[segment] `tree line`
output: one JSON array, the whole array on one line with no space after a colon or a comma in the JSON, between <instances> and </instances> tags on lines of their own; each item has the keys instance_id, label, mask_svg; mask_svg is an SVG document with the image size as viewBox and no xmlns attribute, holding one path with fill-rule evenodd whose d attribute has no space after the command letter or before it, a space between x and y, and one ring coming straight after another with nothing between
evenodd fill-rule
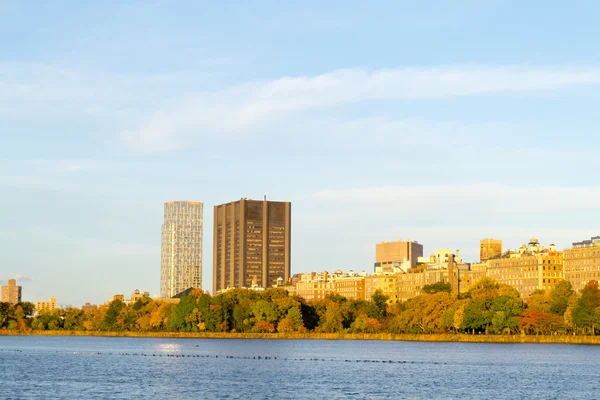
<instances>
[{"instance_id":1,"label":"tree line","mask_svg":"<svg viewBox=\"0 0 600 400\"><path fill-rule=\"evenodd\" d=\"M325 299L309 301L291 295L283 288L272 288L261 292L238 289L212 296L197 289L180 299L178 305L144 297L129 305L117 300L89 311L73 308L43 311L35 315L33 305L29 303L12 304L0 302L0 329L23 331L32 330L166 332L205 332L304 333L311 332L334 333L412 333L417 334L446 333L493 334L564 334L595 335L600 325L600 290L596 281L591 281L577 295L568 281L560 281L549 291L534 291L524 302L513 287L501 284L489 278L484 278L468 292L460 296L452 295L450 284L441 282L423 287L421 295L403 302L389 304L388 299L381 291L377 291L370 301L349 299L337 294L330 294Z\"/></svg>"}]
</instances>

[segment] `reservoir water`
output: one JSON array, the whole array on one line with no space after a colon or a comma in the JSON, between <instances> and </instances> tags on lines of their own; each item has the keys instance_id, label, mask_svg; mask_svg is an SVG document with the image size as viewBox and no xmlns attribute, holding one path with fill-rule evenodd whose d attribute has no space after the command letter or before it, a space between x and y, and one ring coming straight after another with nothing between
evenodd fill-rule
<instances>
[{"instance_id":1,"label":"reservoir water","mask_svg":"<svg viewBox=\"0 0 600 400\"><path fill-rule=\"evenodd\" d=\"M600 398L599 368L600 347L567 345L444 343L366 341L182 339L150 338L54 337L0 337L0 399L329 399L504 399L585 399Z\"/></svg>"}]
</instances>

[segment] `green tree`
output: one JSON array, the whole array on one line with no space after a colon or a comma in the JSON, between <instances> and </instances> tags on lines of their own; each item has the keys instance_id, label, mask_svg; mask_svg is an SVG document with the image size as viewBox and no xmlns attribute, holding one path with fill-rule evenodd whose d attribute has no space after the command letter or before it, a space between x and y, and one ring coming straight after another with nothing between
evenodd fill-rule
<instances>
[{"instance_id":1,"label":"green tree","mask_svg":"<svg viewBox=\"0 0 600 400\"><path fill-rule=\"evenodd\" d=\"M488 333L490 331L495 333L508 332L515 332L518 326L518 316L522 313L523 305L518 292L513 288L507 285L501 285L489 278L484 278L479 281L477 285L468 292L466 297L469 299L464 309L463 322L461 328L469 330Z\"/></svg>"},{"instance_id":2,"label":"green tree","mask_svg":"<svg viewBox=\"0 0 600 400\"><path fill-rule=\"evenodd\" d=\"M389 296L384 295L383 291L381 289L377 289L372 295L371 299L372 303L376 306L378 311L379 317L384 317L386 314L387 306L387 302L389 298Z\"/></svg>"},{"instance_id":3,"label":"green tree","mask_svg":"<svg viewBox=\"0 0 600 400\"><path fill-rule=\"evenodd\" d=\"M192 331L194 323L190 322L188 317L197 307L197 302L195 297L191 296L183 296L175 307L173 307L171 313L168 325L170 329L181 331Z\"/></svg>"},{"instance_id":4,"label":"green tree","mask_svg":"<svg viewBox=\"0 0 600 400\"><path fill-rule=\"evenodd\" d=\"M423 294L433 294L441 292L445 292L450 293L452 292L452 288L450 283L448 282L440 282L442 281L431 284L430 284L423 286L422 291Z\"/></svg>"},{"instance_id":5,"label":"green tree","mask_svg":"<svg viewBox=\"0 0 600 400\"><path fill-rule=\"evenodd\" d=\"M571 283L566 280L562 280L556 283L554 287L550 292L549 310L551 313L563 316L565 313L569 305L569 301L570 297L574 294Z\"/></svg>"},{"instance_id":6,"label":"green tree","mask_svg":"<svg viewBox=\"0 0 600 400\"><path fill-rule=\"evenodd\" d=\"M233 311L234 329L239 332L244 332L249 331L252 327L250 322L251 316L251 301L248 299L242 299L239 303L235 305Z\"/></svg>"},{"instance_id":7,"label":"green tree","mask_svg":"<svg viewBox=\"0 0 600 400\"><path fill-rule=\"evenodd\" d=\"M103 321L101 326L101 330L108 331L112 331L117 328L116 324L118 319L121 312L125 307L125 303L118 299L111 302L107 310Z\"/></svg>"},{"instance_id":8,"label":"green tree","mask_svg":"<svg viewBox=\"0 0 600 400\"><path fill-rule=\"evenodd\" d=\"M303 323L304 327L309 330L313 330L319 326L320 322L320 317L318 312L316 308L311 304L306 303L303 299L299 302L301 303L300 310L302 315Z\"/></svg>"},{"instance_id":9,"label":"green tree","mask_svg":"<svg viewBox=\"0 0 600 400\"><path fill-rule=\"evenodd\" d=\"M579 328L584 332L588 332L594 335L596 329L600 323L599 309L600 305L600 291L596 280L591 281L582 289L576 306L572 313L572 318L575 326Z\"/></svg>"},{"instance_id":10,"label":"green tree","mask_svg":"<svg viewBox=\"0 0 600 400\"><path fill-rule=\"evenodd\" d=\"M278 309L276 304L265 300L260 300L252 305L251 310L251 314L253 315L255 322L260 321L265 321L269 323L274 323L278 322L279 316Z\"/></svg>"},{"instance_id":11,"label":"green tree","mask_svg":"<svg viewBox=\"0 0 600 400\"><path fill-rule=\"evenodd\" d=\"M74 331L78 331L83 330L83 322L85 314L82 310L75 308L70 308L65 311L64 318L63 326L65 330Z\"/></svg>"},{"instance_id":12,"label":"green tree","mask_svg":"<svg viewBox=\"0 0 600 400\"><path fill-rule=\"evenodd\" d=\"M7 328L10 321L14 319L14 308L12 304L7 302L0 302L0 329Z\"/></svg>"}]
</instances>

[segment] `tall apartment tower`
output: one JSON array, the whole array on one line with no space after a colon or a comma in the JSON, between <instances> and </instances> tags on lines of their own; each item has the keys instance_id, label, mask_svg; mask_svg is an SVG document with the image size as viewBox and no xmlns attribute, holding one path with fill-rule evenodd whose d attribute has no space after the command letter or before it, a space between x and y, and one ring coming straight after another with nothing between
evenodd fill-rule
<instances>
[{"instance_id":1,"label":"tall apartment tower","mask_svg":"<svg viewBox=\"0 0 600 400\"><path fill-rule=\"evenodd\" d=\"M280 277L285 283L289 280L291 268L291 253L290 249L291 237L291 203L268 201L258 201L247 199L220 205L214 207L213 282L213 294L229 287L250 287L254 284L260 287L270 287L276 284Z\"/></svg>"},{"instance_id":2,"label":"tall apartment tower","mask_svg":"<svg viewBox=\"0 0 600 400\"><path fill-rule=\"evenodd\" d=\"M500 257L502 254L502 240L490 239L481 239L480 242L480 262L483 262L492 259Z\"/></svg>"},{"instance_id":3,"label":"tall apartment tower","mask_svg":"<svg viewBox=\"0 0 600 400\"><path fill-rule=\"evenodd\" d=\"M22 287L16 285L16 279L9 279L8 284L1 287L1 302L16 304L20 303L22 298Z\"/></svg>"},{"instance_id":4,"label":"tall apartment tower","mask_svg":"<svg viewBox=\"0 0 600 400\"><path fill-rule=\"evenodd\" d=\"M171 201L164 204L164 223L162 227L161 272L160 298L169 298L189 288L202 288L202 251L203 229L203 202Z\"/></svg>"}]
</instances>

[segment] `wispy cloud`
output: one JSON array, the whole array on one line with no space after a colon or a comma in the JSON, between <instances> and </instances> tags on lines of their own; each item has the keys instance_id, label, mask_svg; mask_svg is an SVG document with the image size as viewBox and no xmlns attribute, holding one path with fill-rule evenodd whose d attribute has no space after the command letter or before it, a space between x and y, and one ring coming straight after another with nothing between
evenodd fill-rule
<instances>
[{"instance_id":1,"label":"wispy cloud","mask_svg":"<svg viewBox=\"0 0 600 400\"><path fill-rule=\"evenodd\" d=\"M600 200L600 188L594 187L572 187L527 185L517 186L484 183L480 184L421 186L385 186L343 189L325 190L314 193L313 199L326 202L333 202L359 206L370 205L396 205L400 208L417 209L424 213L436 210L444 210L456 206L474 211L479 210L492 210L496 213L516 213L547 212L561 210L583 210L587 209L596 210Z\"/></svg>"},{"instance_id":2,"label":"wispy cloud","mask_svg":"<svg viewBox=\"0 0 600 400\"><path fill-rule=\"evenodd\" d=\"M287 118L290 114L377 100L436 99L452 97L481 95L497 93L554 90L577 85L600 85L600 68L550 68L515 66L478 66L474 65L421 68L407 68L372 70L358 69L342 69L315 76L286 77L270 81L242 85L215 92L206 92L173 101L170 106L159 109L142 119L136 128L123 132L121 137L134 149L141 152L167 151L195 144L202 137L213 135L243 134L254 130L258 132L275 121Z\"/></svg>"},{"instance_id":3,"label":"wispy cloud","mask_svg":"<svg viewBox=\"0 0 600 400\"><path fill-rule=\"evenodd\" d=\"M33 278L25 276L18 274L13 276L5 275L7 274L3 274L1 275L0 276L0 282L5 283L6 283L8 279L13 279L17 280L17 284L19 284L23 282L33 282L34 280Z\"/></svg>"}]
</instances>

